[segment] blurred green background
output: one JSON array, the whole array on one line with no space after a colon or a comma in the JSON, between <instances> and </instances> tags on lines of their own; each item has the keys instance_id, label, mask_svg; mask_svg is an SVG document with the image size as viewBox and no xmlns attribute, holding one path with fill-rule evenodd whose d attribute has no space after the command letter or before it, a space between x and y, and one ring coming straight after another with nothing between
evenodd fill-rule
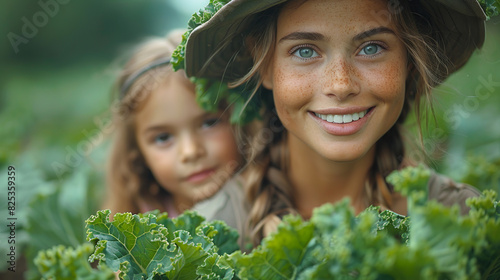
<instances>
[{"instance_id":1,"label":"blurred green background","mask_svg":"<svg viewBox=\"0 0 500 280\"><path fill-rule=\"evenodd\" d=\"M0 115L2 120L0 165L15 163L21 157L28 157L44 170L47 176L53 177L51 163L64 161L67 155L90 149L83 143L93 135L99 128L94 118L105 119L106 110L111 103L110 88L119 66L117 59L129 50L133 45L150 36L163 36L172 28L184 28L191 14L208 2L201 0L175 1L161 0L130 0L122 1L42 0L34 1L2 1L0 33L3 37L0 53L1 62L0 89ZM78 151L78 142L81 147Z\"/></svg>"},{"instance_id":2,"label":"blurred green background","mask_svg":"<svg viewBox=\"0 0 500 280\"><path fill-rule=\"evenodd\" d=\"M112 135L112 129L106 128L110 121L109 108L111 101L110 89L122 61L118 59L134 45L149 36L162 36L174 28L184 28L191 14L208 2L208 0L125 0L121 1L75 0L5 0L0 5L0 33L4 38L0 47L0 158L0 184L7 182L7 165L16 167L16 247L18 272L0 274L0 279L36 279L37 275L33 268L32 261L38 250L61 244L76 246L85 240L84 220L96 211L102 198L104 187L103 179L108 137ZM477 52L466 66L447 80L434 94L434 118L430 117L424 132L423 144L428 153L433 156L429 164L438 171L458 180L470 183L481 189L498 188L500 180L500 20L498 16L487 23L487 37L483 49ZM3 224L7 219L7 194L4 186L0 194L0 216ZM2 225L0 232L0 255L6 256L8 249L7 239L10 234ZM3 256L0 265L0 272L8 268ZM419 159L418 153L410 151L410 156ZM32 271L22 276L27 265Z\"/></svg>"}]
</instances>

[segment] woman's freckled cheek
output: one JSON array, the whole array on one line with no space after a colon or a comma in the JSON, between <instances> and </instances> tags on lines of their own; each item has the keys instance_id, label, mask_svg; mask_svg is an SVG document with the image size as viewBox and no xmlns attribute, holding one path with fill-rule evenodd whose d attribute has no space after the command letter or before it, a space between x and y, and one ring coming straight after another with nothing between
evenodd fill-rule
<instances>
[{"instance_id":1,"label":"woman's freckled cheek","mask_svg":"<svg viewBox=\"0 0 500 280\"><path fill-rule=\"evenodd\" d=\"M292 72L280 69L274 73L274 97L277 111L284 123L291 121L291 117L294 113L296 111L306 104L313 91L313 84L306 82L312 79L306 75L308 74Z\"/></svg>"},{"instance_id":2,"label":"woman's freckled cheek","mask_svg":"<svg viewBox=\"0 0 500 280\"><path fill-rule=\"evenodd\" d=\"M372 81L375 86L381 94L378 96L382 99L391 99L399 95L402 97L404 96L404 88L406 77L406 69L401 69L405 66L400 61L396 60L392 62L387 64L380 71L376 71L380 74L372 76Z\"/></svg>"}]
</instances>

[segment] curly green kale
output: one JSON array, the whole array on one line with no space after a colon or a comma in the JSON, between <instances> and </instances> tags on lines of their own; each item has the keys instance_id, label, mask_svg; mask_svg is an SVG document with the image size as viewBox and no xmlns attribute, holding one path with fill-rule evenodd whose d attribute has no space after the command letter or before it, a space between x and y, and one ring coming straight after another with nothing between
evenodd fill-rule
<instances>
[{"instance_id":1,"label":"curly green kale","mask_svg":"<svg viewBox=\"0 0 500 280\"><path fill-rule=\"evenodd\" d=\"M387 211L380 213L378 208L371 207L356 216L346 200L336 204L327 204L314 210L312 218L308 222L294 216L286 216L276 232L265 238L260 246L246 256L238 252L232 254L229 259L239 279L500 279L500 211L494 191L484 192L482 196L468 200L471 211L468 216L460 216L457 207L448 208L434 201L427 201L426 190L430 172L422 166L394 172L390 177L390 181L399 190L410 198L412 206L409 218Z\"/></svg>"},{"instance_id":2,"label":"curly green kale","mask_svg":"<svg viewBox=\"0 0 500 280\"><path fill-rule=\"evenodd\" d=\"M484 11L486 15L487 20L492 19L490 18L499 15L500 7L500 0L479 0L479 2Z\"/></svg>"},{"instance_id":3,"label":"curly green kale","mask_svg":"<svg viewBox=\"0 0 500 280\"><path fill-rule=\"evenodd\" d=\"M157 211L144 214L134 215L127 213L119 213L114 216L113 222L109 221L109 210L99 212L86 221L87 227L88 241L97 241L95 252L90 257L90 261L98 260L104 263L114 271L120 271L120 279L232 279L233 270L221 262L221 254L230 253L239 248L237 244L238 234L221 222L204 223L204 218L191 211L187 211L177 218L169 219L165 213L161 214Z\"/></svg>"},{"instance_id":4,"label":"curly green kale","mask_svg":"<svg viewBox=\"0 0 500 280\"><path fill-rule=\"evenodd\" d=\"M356 215L348 199L332 204L326 204L315 209L309 222L293 215L285 216L277 231L266 237L260 245L248 254L241 252L236 244L237 233L220 221L207 223L194 212L188 211L174 220L158 211L136 215L128 213L115 215L113 223L108 220L109 211L101 211L87 220L88 241L97 241L95 252L90 256L90 261L98 259L113 271L119 271L121 279L342 279L500 279L500 207L496 192L492 190L484 191L481 196L468 199L467 204L471 209L468 215L460 216L458 206L448 208L435 201L428 201L426 187L431 172L421 165L394 172L387 178L393 186L408 198L410 216L406 217L387 210L381 212L380 207L370 207Z\"/></svg>"},{"instance_id":5,"label":"curly green kale","mask_svg":"<svg viewBox=\"0 0 500 280\"><path fill-rule=\"evenodd\" d=\"M100 265L97 270L92 268L88 260L89 255L94 251L94 246L88 243L84 243L76 248L66 247L62 245L56 246L50 249L40 251L34 261L43 279L73 280L76 279L99 280L111 280L115 279L115 275L113 271L108 268L104 265Z\"/></svg>"},{"instance_id":6,"label":"curly green kale","mask_svg":"<svg viewBox=\"0 0 500 280\"><path fill-rule=\"evenodd\" d=\"M461 175L458 180L459 181L470 185L475 186L482 190L492 189L500 193L500 158L492 159L487 159L485 156L471 155L465 158L463 162L464 166L463 170L459 170Z\"/></svg>"},{"instance_id":7,"label":"curly green kale","mask_svg":"<svg viewBox=\"0 0 500 280\"><path fill-rule=\"evenodd\" d=\"M176 49L173 53L171 62L173 66L176 71L184 68L184 64L185 48L187 41L187 39L193 30L200 25L212 18L214 14L231 0L210 0L210 2L203 8L199 10L199 12L193 14L190 20L189 18L187 31L183 34L181 43Z\"/></svg>"},{"instance_id":8,"label":"curly green kale","mask_svg":"<svg viewBox=\"0 0 500 280\"><path fill-rule=\"evenodd\" d=\"M254 91L245 86L241 86L234 88L229 88L226 82L203 78L195 77L191 77L191 82L195 84L196 98L197 103L205 110L211 112L217 111L220 107L221 101L225 105L230 107L232 111L231 113L230 122L243 125L260 118L260 112L263 107L272 105L272 100L269 96L263 97L259 95L259 92L253 93ZM172 58L172 63L173 67L176 71L184 68L185 49L188 37L195 28L212 18L216 12L220 10L230 0L211 0L208 4L198 12L193 14L188 23L188 29L183 35L182 41L173 53Z\"/></svg>"}]
</instances>

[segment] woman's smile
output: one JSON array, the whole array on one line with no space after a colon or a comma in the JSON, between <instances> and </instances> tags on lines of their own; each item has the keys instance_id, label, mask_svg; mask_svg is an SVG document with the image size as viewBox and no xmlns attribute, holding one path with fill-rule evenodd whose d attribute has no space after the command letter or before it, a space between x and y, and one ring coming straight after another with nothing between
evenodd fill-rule
<instances>
[{"instance_id":1,"label":"woman's smile","mask_svg":"<svg viewBox=\"0 0 500 280\"><path fill-rule=\"evenodd\" d=\"M325 121L332 123L340 124L345 123L350 123L354 121L357 121L365 116L368 111L369 110L362 110L364 111L354 113L352 114L325 114L313 113L317 116Z\"/></svg>"},{"instance_id":2,"label":"woman's smile","mask_svg":"<svg viewBox=\"0 0 500 280\"><path fill-rule=\"evenodd\" d=\"M361 130L371 116L373 111L374 107L369 108L361 110L357 109L351 109L348 111L354 111L354 113L339 113L341 112L327 114L323 113L323 114L316 112L311 112L310 115L326 132L333 135L342 136L350 135L355 133Z\"/></svg>"}]
</instances>

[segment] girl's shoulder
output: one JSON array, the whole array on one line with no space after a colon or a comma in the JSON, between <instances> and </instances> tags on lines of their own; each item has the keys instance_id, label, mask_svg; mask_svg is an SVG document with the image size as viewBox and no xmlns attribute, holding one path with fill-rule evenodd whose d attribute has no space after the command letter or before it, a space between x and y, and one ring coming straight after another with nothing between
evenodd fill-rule
<instances>
[{"instance_id":1,"label":"girl's shoulder","mask_svg":"<svg viewBox=\"0 0 500 280\"><path fill-rule=\"evenodd\" d=\"M246 201L242 183L236 175L235 177L227 181L220 191L213 196L196 204L192 209L196 211L209 221L218 220L222 220L229 226L236 229L241 235L245 230L248 213L250 208L248 202Z\"/></svg>"},{"instance_id":2,"label":"girl's shoulder","mask_svg":"<svg viewBox=\"0 0 500 280\"><path fill-rule=\"evenodd\" d=\"M437 173L432 171L428 184L428 198L436 200L442 204L449 207L455 204L458 204L460 208L460 212L463 216L468 213L470 209L465 203L466 199L470 197L475 197L480 195L480 192L475 188L467 184L462 183L458 183L454 181L448 177Z\"/></svg>"}]
</instances>

